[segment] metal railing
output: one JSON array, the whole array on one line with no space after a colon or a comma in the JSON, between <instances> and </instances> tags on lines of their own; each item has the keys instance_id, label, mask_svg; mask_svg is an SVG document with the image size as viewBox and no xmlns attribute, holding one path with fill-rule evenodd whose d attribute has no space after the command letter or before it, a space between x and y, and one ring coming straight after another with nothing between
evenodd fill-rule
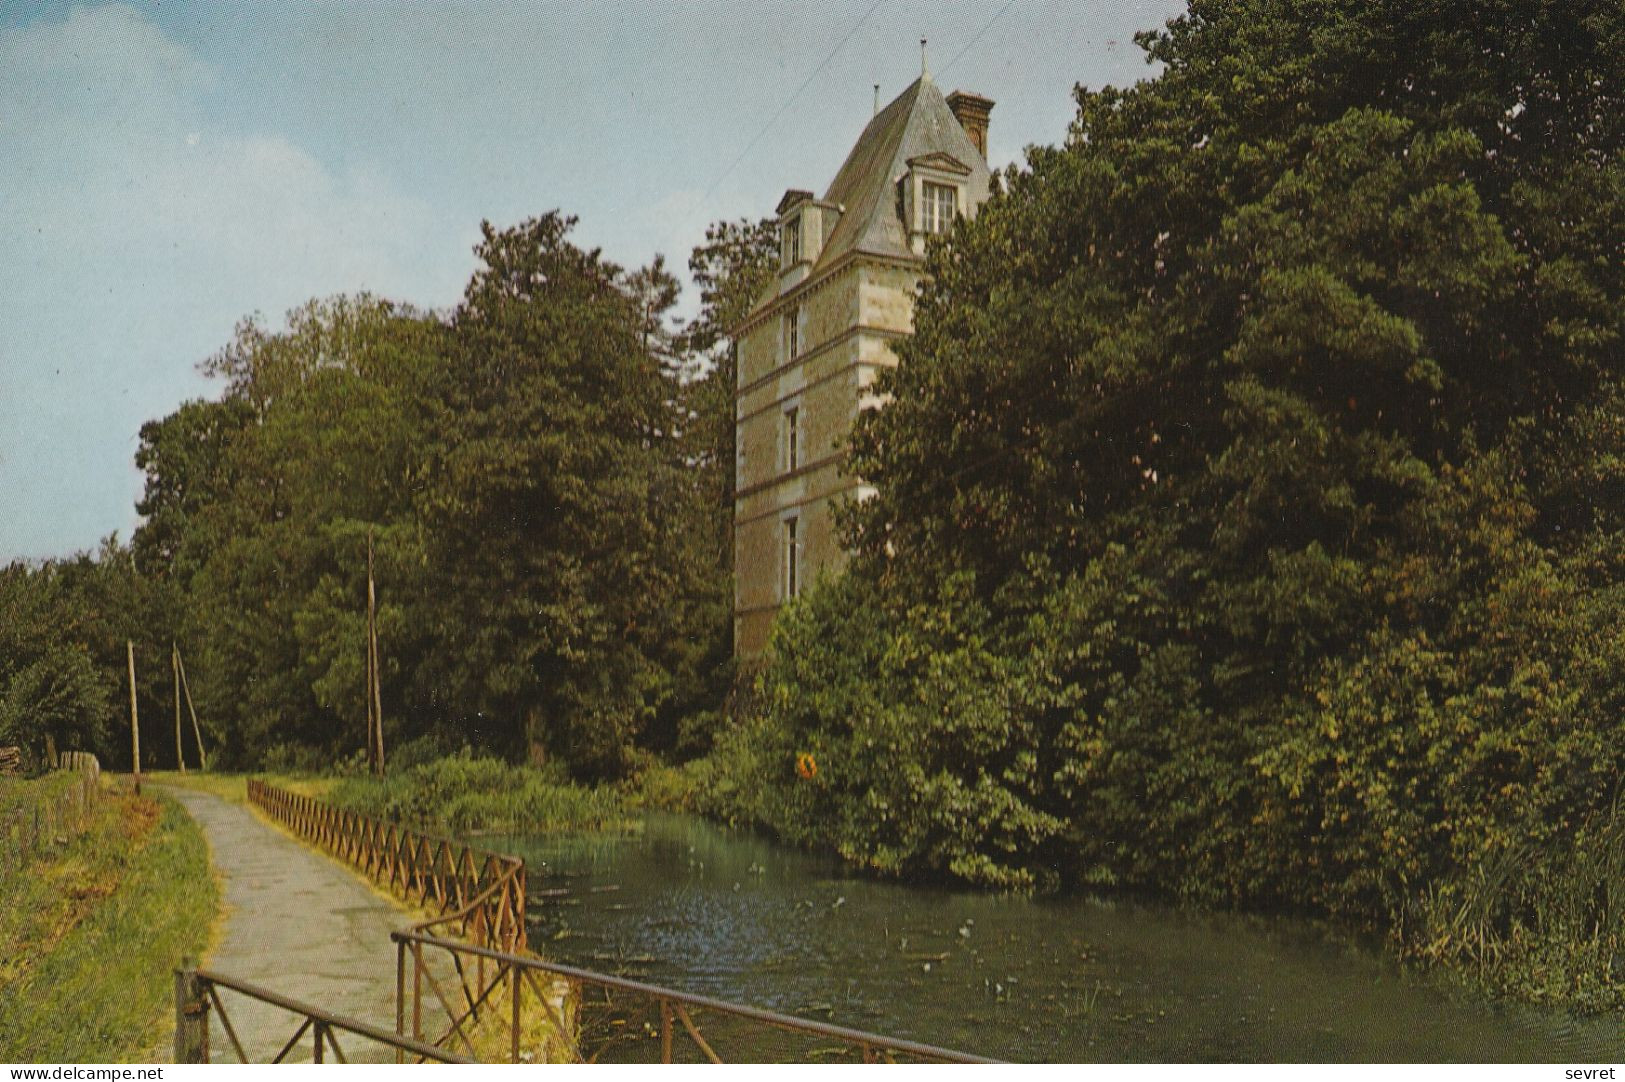
<instances>
[{"instance_id":1,"label":"metal railing","mask_svg":"<svg viewBox=\"0 0 1625 1082\"><path fill-rule=\"evenodd\" d=\"M521 858L491 852L351 811L250 778L247 784L249 800L290 830L354 866L401 897L438 914L421 926L439 926L478 946L516 952L525 948L526 867Z\"/></svg>"},{"instance_id":2,"label":"metal railing","mask_svg":"<svg viewBox=\"0 0 1625 1082\"><path fill-rule=\"evenodd\" d=\"M482 1029L489 1048L492 1032L504 1037L507 1062L524 1062L527 1013L547 1026L547 1046L570 1062L595 1063L605 1056L652 1060L657 1037L660 1063L678 1062L678 1026L693 1053L712 1063L724 1063L718 1047L734 1042L744 1061L850 1055L866 1062L897 1062L899 1057L924 1062L987 1063L996 1061L940 1047L801 1018L444 938L416 929L391 933L397 948L397 1033L404 1039L446 1048L455 1041L473 1058L481 1058L474 1030ZM450 994L425 960L425 949L447 953L460 981ZM425 986L439 1004L448 1028L432 1040L424 1037ZM791 1038L776 1043L763 1037L769 1033ZM472 969L481 975L472 986L466 978ZM498 1011L499 1027L484 1021ZM809 1039L825 1044L808 1048Z\"/></svg>"},{"instance_id":3,"label":"metal railing","mask_svg":"<svg viewBox=\"0 0 1625 1082\"><path fill-rule=\"evenodd\" d=\"M467 1063L474 1061L425 1042L417 1041L356 1019L339 1015L245 981L204 969L178 969L175 973L176 1028L174 1054L176 1063L212 1063L210 1015L218 1015L223 1032L239 1062L252 1063L220 996L221 988L278 1008L302 1019L295 1030L268 1063L283 1063L300 1047L302 1038L310 1034L310 1063L324 1063L329 1053L337 1063L349 1062L335 1034L340 1031L394 1050L399 1055L410 1053L421 1062Z\"/></svg>"}]
</instances>

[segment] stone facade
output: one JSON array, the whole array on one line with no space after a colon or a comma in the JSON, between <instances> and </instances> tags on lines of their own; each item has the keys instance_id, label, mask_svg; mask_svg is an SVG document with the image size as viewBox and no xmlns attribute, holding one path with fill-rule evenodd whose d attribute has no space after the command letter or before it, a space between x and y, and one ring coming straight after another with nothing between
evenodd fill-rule
<instances>
[{"instance_id":1,"label":"stone facade","mask_svg":"<svg viewBox=\"0 0 1625 1082\"><path fill-rule=\"evenodd\" d=\"M833 509L840 501L863 498L866 487L843 471L844 441L859 410L881 404L869 390L879 369L896 364L892 343L910 332L926 237L958 215L972 215L987 195L990 179L983 155L990 101L960 92L946 100L925 75L871 120L823 199L792 189L779 204L781 267L777 282L732 335L737 349L735 556L735 649L746 660L762 654L779 607L845 561L834 530Z\"/></svg>"}]
</instances>

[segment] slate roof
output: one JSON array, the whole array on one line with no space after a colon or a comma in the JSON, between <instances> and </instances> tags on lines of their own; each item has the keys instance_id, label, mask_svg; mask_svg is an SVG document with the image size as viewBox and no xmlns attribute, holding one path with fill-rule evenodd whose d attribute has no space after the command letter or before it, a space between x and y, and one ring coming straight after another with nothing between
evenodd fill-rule
<instances>
[{"instance_id":1,"label":"slate roof","mask_svg":"<svg viewBox=\"0 0 1625 1082\"><path fill-rule=\"evenodd\" d=\"M988 167L929 76L923 75L872 119L859 138L824 196L824 201L845 206L836 229L827 241L813 270L814 274L851 251L905 258L913 258L905 226L898 213L895 182L908 171L910 159L945 153L970 168L966 194L970 203L978 204L987 197L990 178Z\"/></svg>"},{"instance_id":2,"label":"slate roof","mask_svg":"<svg viewBox=\"0 0 1625 1082\"><path fill-rule=\"evenodd\" d=\"M836 226L823 247L808 277L814 277L850 252L917 260L899 211L896 182L908 172L910 160L947 155L969 170L965 183L968 204L977 206L989 195L990 169L929 76L924 74L870 120L821 200L844 208ZM752 315L782 295L776 279L753 306Z\"/></svg>"}]
</instances>

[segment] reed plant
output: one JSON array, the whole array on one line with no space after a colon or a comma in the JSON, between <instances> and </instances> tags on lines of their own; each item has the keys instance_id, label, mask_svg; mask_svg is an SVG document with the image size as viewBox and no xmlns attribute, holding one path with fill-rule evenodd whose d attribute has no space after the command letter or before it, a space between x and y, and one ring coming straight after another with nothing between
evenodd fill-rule
<instances>
[{"instance_id":1,"label":"reed plant","mask_svg":"<svg viewBox=\"0 0 1625 1082\"><path fill-rule=\"evenodd\" d=\"M621 798L611 790L584 787L537 769L465 754L438 760L381 778L357 777L342 779L325 797L341 807L391 821L458 832L480 831L537 833L623 828L634 820Z\"/></svg>"}]
</instances>

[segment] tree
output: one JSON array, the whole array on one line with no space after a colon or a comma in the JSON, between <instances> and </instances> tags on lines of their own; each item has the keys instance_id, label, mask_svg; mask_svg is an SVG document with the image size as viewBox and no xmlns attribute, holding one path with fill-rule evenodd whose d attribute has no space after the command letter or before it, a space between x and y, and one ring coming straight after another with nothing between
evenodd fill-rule
<instances>
[{"instance_id":1,"label":"tree","mask_svg":"<svg viewBox=\"0 0 1625 1082\"><path fill-rule=\"evenodd\" d=\"M205 369L225 384L219 402L194 402L144 429L139 461L149 478L134 550L154 592L158 626L187 652L201 711L219 725L226 763L320 765L350 754L362 742L366 536L376 535L384 711L391 748L409 741L556 757L583 773L620 774L635 760L638 740L670 748L680 719L717 696L717 673L727 658L727 580L717 561L703 465L689 393L690 346L669 327L678 286L661 261L629 272L569 243L570 220L555 213L503 231L486 225L480 266L456 312L444 319L364 295L311 302L291 312L282 331L248 320Z\"/></svg>"},{"instance_id":2,"label":"tree","mask_svg":"<svg viewBox=\"0 0 1625 1082\"><path fill-rule=\"evenodd\" d=\"M693 250L689 260L690 276L700 292L700 314L682 331L677 346L689 367L680 390L684 458L694 475L700 507L690 535L706 575L680 671L687 675L668 707L658 714L646 740L651 748L687 756L708 752L722 712L736 682L732 630L734 540L733 527L736 466L735 398L738 386L735 347L728 337L772 285L777 266L777 227L773 219L742 220L709 225L705 243Z\"/></svg>"},{"instance_id":3,"label":"tree","mask_svg":"<svg viewBox=\"0 0 1625 1082\"><path fill-rule=\"evenodd\" d=\"M778 256L778 234L775 219L766 218L756 221L717 222L707 227L705 243L693 250L689 262L690 276L700 291L701 311L685 332L685 350L704 358L705 369L688 388L692 430L691 453L706 476L705 489L714 509L716 543L720 566L728 573L732 568L735 462L735 397L737 390L737 358L729 333L740 325L774 281Z\"/></svg>"},{"instance_id":4,"label":"tree","mask_svg":"<svg viewBox=\"0 0 1625 1082\"><path fill-rule=\"evenodd\" d=\"M141 567L170 600L163 630L182 644L203 715L221 727L227 762L258 763L278 745L312 749L311 763L331 762L362 742L365 537L376 528L385 587L380 615L389 643L384 685L387 717L407 735L444 719L407 679L432 626L417 613L425 602L422 538L414 507L423 480L429 417L438 409L449 350L444 324L405 307L361 295L310 303L290 313L285 331L271 332L251 320L205 368L226 383L220 401L188 403L167 418L144 426L137 461L148 473L142 524L132 544Z\"/></svg>"},{"instance_id":5,"label":"tree","mask_svg":"<svg viewBox=\"0 0 1625 1082\"><path fill-rule=\"evenodd\" d=\"M35 764L43 761L48 738L58 749L104 751L110 728L111 696L94 665L86 643L75 634L74 605L57 567L49 563L34 569L20 562L0 569L0 744L25 746Z\"/></svg>"},{"instance_id":6,"label":"tree","mask_svg":"<svg viewBox=\"0 0 1625 1082\"><path fill-rule=\"evenodd\" d=\"M778 254L778 227L774 218L712 223L706 230L705 242L691 253L688 270L700 293L701 311L687 329L688 349L707 354L727 345L726 339L763 298L763 294L774 283Z\"/></svg>"},{"instance_id":7,"label":"tree","mask_svg":"<svg viewBox=\"0 0 1625 1082\"><path fill-rule=\"evenodd\" d=\"M574 220L553 212L503 231L484 224L481 261L453 321L458 351L421 506L440 578L446 636L435 678L503 745L561 759L583 773L612 774L625 770L633 741L672 692L671 648L689 634L701 576L693 542L698 493L683 457L678 381L663 323L676 286L658 265L633 274L568 241Z\"/></svg>"},{"instance_id":8,"label":"tree","mask_svg":"<svg viewBox=\"0 0 1625 1082\"><path fill-rule=\"evenodd\" d=\"M146 475L145 491L135 508L144 521L131 540L138 566L159 576L174 576L184 580L206 559L215 539L198 519L231 495L234 480L226 473L232 461L232 445L252 421L251 407L240 397L230 397L218 402L199 400L185 403L168 417L143 424L135 463Z\"/></svg>"}]
</instances>

